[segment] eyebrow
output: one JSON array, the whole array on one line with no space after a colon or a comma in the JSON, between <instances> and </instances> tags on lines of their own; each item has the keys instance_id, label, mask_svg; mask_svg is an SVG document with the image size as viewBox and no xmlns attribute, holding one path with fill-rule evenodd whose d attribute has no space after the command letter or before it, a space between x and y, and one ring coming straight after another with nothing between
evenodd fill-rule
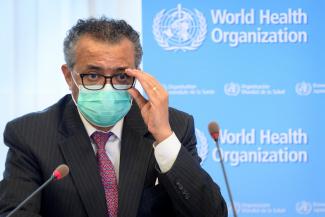
<instances>
[{"instance_id":1,"label":"eyebrow","mask_svg":"<svg viewBox=\"0 0 325 217\"><path fill-rule=\"evenodd\" d=\"M87 65L86 68L88 70L104 71L105 71L105 69L99 66L93 65ZM108 68L111 70L115 71L124 70L128 68L127 66L117 66L119 67Z\"/></svg>"},{"instance_id":2,"label":"eyebrow","mask_svg":"<svg viewBox=\"0 0 325 217\"><path fill-rule=\"evenodd\" d=\"M94 65L87 65L86 68L86 70L92 70L99 71L103 71L105 70L101 67Z\"/></svg>"}]
</instances>

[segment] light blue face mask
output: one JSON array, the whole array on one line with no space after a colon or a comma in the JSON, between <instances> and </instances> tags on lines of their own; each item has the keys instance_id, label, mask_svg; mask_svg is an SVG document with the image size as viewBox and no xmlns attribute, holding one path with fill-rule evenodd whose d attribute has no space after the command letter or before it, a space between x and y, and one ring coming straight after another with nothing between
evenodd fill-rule
<instances>
[{"instance_id":1,"label":"light blue face mask","mask_svg":"<svg viewBox=\"0 0 325 217\"><path fill-rule=\"evenodd\" d=\"M89 90L80 85L79 88L79 94L77 102L78 109L87 120L93 124L100 127L109 127L114 125L126 115L130 109L132 103L132 99L129 93L125 90L117 90L113 89L111 85L106 85L103 89L99 90Z\"/></svg>"}]
</instances>

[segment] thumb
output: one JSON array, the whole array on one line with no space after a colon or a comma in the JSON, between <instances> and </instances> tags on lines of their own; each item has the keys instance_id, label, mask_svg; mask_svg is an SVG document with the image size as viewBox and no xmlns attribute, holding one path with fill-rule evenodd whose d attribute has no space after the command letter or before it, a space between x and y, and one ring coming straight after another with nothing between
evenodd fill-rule
<instances>
[{"instance_id":1,"label":"thumb","mask_svg":"<svg viewBox=\"0 0 325 217\"><path fill-rule=\"evenodd\" d=\"M141 94L137 89L133 88L132 88L128 90L129 94L131 95L138 105L140 109L140 111L143 107L147 102L147 101Z\"/></svg>"}]
</instances>

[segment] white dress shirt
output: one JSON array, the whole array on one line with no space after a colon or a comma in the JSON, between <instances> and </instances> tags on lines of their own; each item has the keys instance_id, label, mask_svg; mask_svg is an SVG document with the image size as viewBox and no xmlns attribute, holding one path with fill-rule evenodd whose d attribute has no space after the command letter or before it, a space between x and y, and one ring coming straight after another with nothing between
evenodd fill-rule
<instances>
[{"instance_id":1,"label":"white dress shirt","mask_svg":"<svg viewBox=\"0 0 325 217\"><path fill-rule=\"evenodd\" d=\"M178 155L181 145L180 141L179 141L174 132L173 131L172 135L167 138L159 144L153 144L154 150L154 154L157 162L162 173L164 173L170 170L176 159ZM119 181L119 169L120 161L121 143L121 139L123 126L124 118L119 121L112 127L110 131L112 134L108 140L105 146L106 152L114 167L115 173L116 173L117 181ZM80 117L89 137L96 131L99 131L86 120L81 113L79 113ZM97 146L92 142L92 146L95 153L97 152Z\"/></svg>"}]
</instances>

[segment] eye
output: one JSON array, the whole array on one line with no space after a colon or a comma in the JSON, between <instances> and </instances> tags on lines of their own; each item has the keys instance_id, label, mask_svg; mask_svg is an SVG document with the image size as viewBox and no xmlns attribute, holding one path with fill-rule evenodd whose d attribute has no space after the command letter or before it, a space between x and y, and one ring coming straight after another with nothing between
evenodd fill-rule
<instances>
[{"instance_id":1,"label":"eye","mask_svg":"<svg viewBox=\"0 0 325 217\"><path fill-rule=\"evenodd\" d=\"M126 81L130 78L127 74L123 73L117 73L119 74L115 74L115 76L114 76L117 80L122 82L125 81Z\"/></svg>"},{"instance_id":2,"label":"eye","mask_svg":"<svg viewBox=\"0 0 325 217\"><path fill-rule=\"evenodd\" d=\"M89 73L91 74L84 74L84 77L88 80L95 81L101 78L100 77L99 75L94 73Z\"/></svg>"}]
</instances>

